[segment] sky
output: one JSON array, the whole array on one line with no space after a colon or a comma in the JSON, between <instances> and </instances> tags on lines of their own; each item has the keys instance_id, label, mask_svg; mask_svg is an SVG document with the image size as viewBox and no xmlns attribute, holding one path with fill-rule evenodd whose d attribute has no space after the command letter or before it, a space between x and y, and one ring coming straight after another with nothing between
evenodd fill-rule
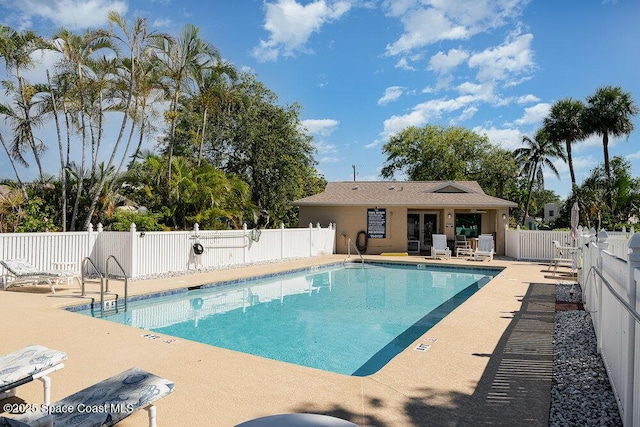
<instances>
[{"instance_id":1,"label":"sky","mask_svg":"<svg viewBox=\"0 0 640 427\"><path fill-rule=\"evenodd\" d=\"M356 180L381 180L380 172L386 159L381 147L391 136L409 126L423 127L427 125L460 126L488 136L492 143L510 151L522 146L523 135L533 138L554 102L568 97L584 101L601 86L621 86L640 106L640 0L627 0L249 0L0 0L0 23L20 30L29 29L48 37L61 27L79 32L104 25L109 10L119 11L131 21L137 17L147 18L151 29L176 34L188 23L200 28L202 37L217 48L224 59L253 74L276 94L281 104L300 103L302 124L314 138L318 171L329 181L353 180L355 169ZM573 154L578 184L603 161L602 138L594 136L573 146ZM622 156L632 163L632 176L640 177L640 117L634 117L635 130L628 138L610 139L609 156ZM563 198L569 195L571 183L567 164L556 162L560 180L547 171L544 184ZM14 177L5 154L0 152L0 177ZM56 150L52 147L49 173L57 174ZM27 170L21 169L23 180L36 177L35 164ZM0 121L0 129L6 137L7 126ZM36 76L43 76L42 68L31 71Z\"/></svg>"}]
</instances>

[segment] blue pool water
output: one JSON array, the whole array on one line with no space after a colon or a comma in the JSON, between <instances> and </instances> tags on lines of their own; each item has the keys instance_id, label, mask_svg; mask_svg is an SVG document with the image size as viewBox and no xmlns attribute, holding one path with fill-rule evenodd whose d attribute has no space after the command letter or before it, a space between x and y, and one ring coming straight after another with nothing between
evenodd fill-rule
<instances>
[{"instance_id":1,"label":"blue pool water","mask_svg":"<svg viewBox=\"0 0 640 427\"><path fill-rule=\"evenodd\" d=\"M374 373L489 281L500 270L447 268L404 264L357 264L292 273L233 284L225 284L180 292L172 295L129 302L128 311L105 316L108 320L160 333L260 356L348 375L363 376ZM87 309L79 312L91 316L94 311Z\"/></svg>"}]
</instances>

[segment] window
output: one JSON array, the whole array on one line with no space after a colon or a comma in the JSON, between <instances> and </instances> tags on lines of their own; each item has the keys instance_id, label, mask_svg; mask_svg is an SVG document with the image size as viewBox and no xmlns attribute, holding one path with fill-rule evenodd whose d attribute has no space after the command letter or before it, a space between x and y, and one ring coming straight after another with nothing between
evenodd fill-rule
<instances>
[{"instance_id":1,"label":"window","mask_svg":"<svg viewBox=\"0 0 640 427\"><path fill-rule=\"evenodd\" d=\"M481 226L481 214L475 213L471 213L467 214L463 213L457 213L455 217L455 231L457 235L464 235L467 237L476 237L480 234Z\"/></svg>"}]
</instances>

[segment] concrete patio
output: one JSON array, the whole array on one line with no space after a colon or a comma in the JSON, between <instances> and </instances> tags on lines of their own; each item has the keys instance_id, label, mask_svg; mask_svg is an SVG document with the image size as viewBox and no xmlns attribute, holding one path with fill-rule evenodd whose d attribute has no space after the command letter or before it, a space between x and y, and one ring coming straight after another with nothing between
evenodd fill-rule
<instances>
[{"instance_id":1,"label":"concrete patio","mask_svg":"<svg viewBox=\"0 0 640 427\"><path fill-rule=\"evenodd\" d=\"M500 274L375 374L367 377L351 377L249 355L159 334L159 339L144 338L146 331L65 311L62 306L84 302L77 287L64 285L54 296L46 287L16 288L0 293L0 312L3 320L0 326L0 355L34 343L64 351L69 355L64 369L52 375L52 402L131 367L136 366L175 382L175 392L157 402L158 424L168 426L232 426L250 419L278 413L307 412L332 415L365 426L417 426L520 425L547 426L552 372L552 340L555 305L555 285L559 279L548 276L547 265L498 259L483 263L464 260L432 260L421 257L396 257L370 256L376 260L506 267ZM130 282L130 294L140 294L341 261L345 255L328 255L311 259L290 261L162 279ZM38 381L19 387L16 397L4 401L42 403L42 386ZM140 411L119 424L123 426L146 425L146 412ZM413 350L424 338L438 338L426 352ZM90 296L99 297L98 286L87 284ZM113 290L122 293L122 282L112 281Z\"/></svg>"}]
</instances>

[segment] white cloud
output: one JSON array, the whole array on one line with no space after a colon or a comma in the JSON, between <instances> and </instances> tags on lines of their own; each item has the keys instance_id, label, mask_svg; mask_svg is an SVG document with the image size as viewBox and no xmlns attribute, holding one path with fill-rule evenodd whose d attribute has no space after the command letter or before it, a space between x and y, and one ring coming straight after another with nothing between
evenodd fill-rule
<instances>
[{"instance_id":1,"label":"white cloud","mask_svg":"<svg viewBox=\"0 0 640 427\"><path fill-rule=\"evenodd\" d=\"M378 105L383 105L397 100L401 97L403 93L405 88L398 86L387 87L384 94L377 102Z\"/></svg>"},{"instance_id":2,"label":"white cloud","mask_svg":"<svg viewBox=\"0 0 640 427\"><path fill-rule=\"evenodd\" d=\"M310 134L324 136L330 136L336 129L339 124L339 121L331 119L310 119L306 120L302 120L301 124Z\"/></svg>"},{"instance_id":3,"label":"white cloud","mask_svg":"<svg viewBox=\"0 0 640 427\"><path fill-rule=\"evenodd\" d=\"M477 113L478 109L477 107L470 107L463 110L463 111L456 121L458 122L462 122L470 119Z\"/></svg>"},{"instance_id":4,"label":"white cloud","mask_svg":"<svg viewBox=\"0 0 640 427\"><path fill-rule=\"evenodd\" d=\"M324 141L316 141L314 145L319 154L328 154L337 153L338 149L336 145L327 143Z\"/></svg>"},{"instance_id":5,"label":"white cloud","mask_svg":"<svg viewBox=\"0 0 640 427\"><path fill-rule=\"evenodd\" d=\"M400 58L395 65L395 68L399 68L404 69L410 71L415 71L416 69L410 65L407 59L408 58Z\"/></svg>"},{"instance_id":6,"label":"white cloud","mask_svg":"<svg viewBox=\"0 0 640 427\"><path fill-rule=\"evenodd\" d=\"M472 130L476 133L487 135L491 143L497 145L503 149L511 151L522 146L522 133L519 129L511 128L498 129L494 127L488 128L476 127Z\"/></svg>"},{"instance_id":7,"label":"white cloud","mask_svg":"<svg viewBox=\"0 0 640 427\"><path fill-rule=\"evenodd\" d=\"M393 43L387 45L387 54L396 55L423 47L444 40L463 40L481 32L502 26L508 21L518 17L528 1L500 0L491 1L483 0L461 0L453 1L431 0L387 0L384 4L387 15L399 19L403 26L403 34Z\"/></svg>"},{"instance_id":8,"label":"white cloud","mask_svg":"<svg viewBox=\"0 0 640 427\"><path fill-rule=\"evenodd\" d=\"M324 157L319 160L320 163L337 163L342 161L344 159L340 157L336 157L326 156L328 157Z\"/></svg>"},{"instance_id":9,"label":"white cloud","mask_svg":"<svg viewBox=\"0 0 640 427\"><path fill-rule=\"evenodd\" d=\"M385 138L395 134L410 126L422 127L430 121L441 117L443 113L447 113L466 108L478 99L473 96L464 95L459 97L451 99L437 99L418 104L414 107L412 111L404 115L394 115L384 121L384 128L383 135Z\"/></svg>"},{"instance_id":10,"label":"white cloud","mask_svg":"<svg viewBox=\"0 0 640 427\"><path fill-rule=\"evenodd\" d=\"M155 28L161 29L162 28L170 28L174 26L175 25L174 21L169 18L164 18L160 19L157 19L153 21L152 27Z\"/></svg>"},{"instance_id":11,"label":"white cloud","mask_svg":"<svg viewBox=\"0 0 640 427\"><path fill-rule=\"evenodd\" d=\"M467 52L461 49L452 49L445 53L440 51L436 55L432 56L429 62L429 69L441 74L449 72L456 67L466 61L469 56Z\"/></svg>"},{"instance_id":12,"label":"white cloud","mask_svg":"<svg viewBox=\"0 0 640 427\"><path fill-rule=\"evenodd\" d=\"M368 144L364 145L364 148L369 149L377 147L383 143L383 141L379 139L377 139L372 142Z\"/></svg>"},{"instance_id":13,"label":"white cloud","mask_svg":"<svg viewBox=\"0 0 640 427\"><path fill-rule=\"evenodd\" d=\"M518 98L516 101L519 104L523 104L527 103L538 102L540 99L538 97L531 94L527 94Z\"/></svg>"},{"instance_id":14,"label":"white cloud","mask_svg":"<svg viewBox=\"0 0 640 427\"><path fill-rule=\"evenodd\" d=\"M303 52L307 50L305 45L312 34L319 31L324 24L337 20L349 10L351 6L347 1L331 1L319 0L303 5L294 0L278 0L272 3L266 3L266 13L264 27L270 34L269 40L261 40L258 46L253 50L252 54L258 61L272 61L277 59L280 55L291 56L296 52Z\"/></svg>"},{"instance_id":15,"label":"white cloud","mask_svg":"<svg viewBox=\"0 0 640 427\"><path fill-rule=\"evenodd\" d=\"M9 0L10 7L18 11L19 16L18 19L26 26L30 26L30 22L35 18L48 20L58 26L76 29L102 26L106 22L109 11L115 11L125 15L128 9L126 1L118 0Z\"/></svg>"},{"instance_id":16,"label":"white cloud","mask_svg":"<svg viewBox=\"0 0 640 427\"><path fill-rule=\"evenodd\" d=\"M544 103L539 103L531 107L526 108L523 116L515 121L515 125L524 125L541 123L544 118L548 116L552 104Z\"/></svg>"},{"instance_id":17,"label":"white cloud","mask_svg":"<svg viewBox=\"0 0 640 427\"><path fill-rule=\"evenodd\" d=\"M514 81L518 77L531 71L534 67L533 54L531 48L531 43L534 37L530 34L525 34L517 36L501 45L471 55L468 62L469 67L478 69L477 78L480 81L486 81L505 80Z\"/></svg>"}]
</instances>

